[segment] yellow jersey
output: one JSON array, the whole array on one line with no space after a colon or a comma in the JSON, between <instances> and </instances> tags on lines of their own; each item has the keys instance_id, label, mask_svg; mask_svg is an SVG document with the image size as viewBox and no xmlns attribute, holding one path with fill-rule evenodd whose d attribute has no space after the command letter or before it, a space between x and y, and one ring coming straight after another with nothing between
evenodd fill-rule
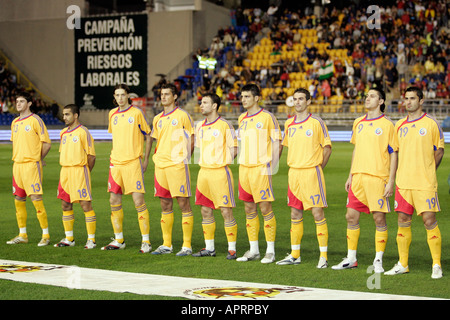
<instances>
[{"instance_id":1,"label":"yellow jersey","mask_svg":"<svg viewBox=\"0 0 450 320\"><path fill-rule=\"evenodd\" d=\"M163 111L153 118L153 124L151 136L158 141L157 143L153 157L154 162L156 167L163 168L175 165L181 163L187 163L191 150L190 142L193 134L194 134L194 124L189 114L184 110L178 107L177 107L166 115Z\"/></svg>"},{"instance_id":2,"label":"yellow jersey","mask_svg":"<svg viewBox=\"0 0 450 320\"><path fill-rule=\"evenodd\" d=\"M320 117L310 114L305 120L298 122L296 117L293 117L287 120L285 124L285 130L283 142L283 146L288 147L287 163L289 167L296 168L312 168L322 164L323 160L323 150L325 146L331 146L331 142L326 124L323 121Z\"/></svg>"},{"instance_id":3,"label":"yellow jersey","mask_svg":"<svg viewBox=\"0 0 450 320\"><path fill-rule=\"evenodd\" d=\"M367 114L356 119L353 125L351 138L350 142L355 145L353 161L351 170L351 174L362 173L384 178L389 178L390 158L390 153L398 151L398 141L394 129L394 125L390 119L383 115L373 119L368 119Z\"/></svg>"},{"instance_id":4,"label":"yellow jersey","mask_svg":"<svg viewBox=\"0 0 450 320\"><path fill-rule=\"evenodd\" d=\"M233 160L231 152L233 148L238 146L237 139L233 126L223 118L219 116L215 121L208 123L206 119L196 125L195 134L195 144L200 150L199 166L206 168L218 168L223 167L233 162Z\"/></svg>"},{"instance_id":5,"label":"yellow jersey","mask_svg":"<svg viewBox=\"0 0 450 320\"><path fill-rule=\"evenodd\" d=\"M70 131L69 128L64 128L60 133L61 142L59 150L60 154L60 165L64 167L65 166L83 166L88 165L88 155L95 156L94 140L91 135L87 128L80 124L75 128Z\"/></svg>"},{"instance_id":6,"label":"yellow jersey","mask_svg":"<svg viewBox=\"0 0 450 320\"><path fill-rule=\"evenodd\" d=\"M111 164L121 165L142 157L144 150L144 137L151 132L150 128L141 109L131 105L130 107L122 111L117 107L113 109L109 112L109 121L108 132L112 134L112 149L110 157Z\"/></svg>"},{"instance_id":7,"label":"yellow jersey","mask_svg":"<svg viewBox=\"0 0 450 320\"><path fill-rule=\"evenodd\" d=\"M42 142L51 143L47 129L41 118L33 112L32 114L22 119L18 117L11 122L11 137L10 139L13 143L12 161L19 163L34 162L41 161Z\"/></svg>"},{"instance_id":8,"label":"yellow jersey","mask_svg":"<svg viewBox=\"0 0 450 320\"><path fill-rule=\"evenodd\" d=\"M240 142L239 163L244 166L253 167L267 164L272 161L272 145L274 141L281 140L281 133L278 121L272 113L261 108L259 111L252 115L247 112L240 115L238 121L239 124L238 135Z\"/></svg>"},{"instance_id":9,"label":"yellow jersey","mask_svg":"<svg viewBox=\"0 0 450 320\"><path fill-rule=\"evenodd\" d=\"M423 116L416 120L409 121L407 116L396 123L395 128L399 143L399 159L396 180L397 187L401 189L424 190L437 192L436 164L434 155L435 149L444 148L444 137L443 132L436 120L425 113Z\"/></svg>"}]
</instances>

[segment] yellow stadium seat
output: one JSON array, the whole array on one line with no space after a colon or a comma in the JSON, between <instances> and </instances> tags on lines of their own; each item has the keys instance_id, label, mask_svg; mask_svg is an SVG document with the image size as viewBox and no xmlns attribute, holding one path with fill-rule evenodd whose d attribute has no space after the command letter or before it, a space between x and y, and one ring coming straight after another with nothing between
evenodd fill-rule
<instances>
[{"instance_id":1,"label":"yellow stadium seat","mask_svg":"<svg viewBox=\"0 0 450 320\"><path fill-rule=\"evenodd\" d=\"M329 112L334 113L336 113L338 108L339 107L335 104L333 105L329 105Z\"/></svg>"},{"instance_id":2,"label":"yellow stadium seat","mask_svg":"<svg viewBox=\"0 0 450 320\"><path fill-rule=\"evenodd\" d=\"M287 96L292 96L294 93L296 88L292 87L291 88L287 88L286 92Z\"/></svg>"}]
</instances>

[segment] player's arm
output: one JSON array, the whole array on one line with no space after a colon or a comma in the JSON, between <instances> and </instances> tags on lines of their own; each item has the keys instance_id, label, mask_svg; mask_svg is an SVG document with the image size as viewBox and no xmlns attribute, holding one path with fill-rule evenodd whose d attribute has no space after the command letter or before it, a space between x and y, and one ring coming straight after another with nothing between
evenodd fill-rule
<instances>
[{"instance_id":1,"label":"player's arm","mask_svg":"<svg viewBox=\"0 0 450 320\"><path fill-rule=\"evenodd\" d=\"M398 152L392 152L390 155L390 163L389 178L388 182L385 187L385 191L384 192L383 197L389 197L393 195L394 194L394 190L395 178L397 169L398 161Z\"/></svg>"},{"instance_id":2,"label":"player's arm","mask_svg":"<svg viewBox=\"0 0 450 320\"><path fill-rule=\"evenodd\" d=\"M149 135L145 135L145 143L146 143L144 156L143 167L143 172L145 172L147 168L149 163L150 153L152 148L153 138Z\"/></svg>"},{"instance_id":3,"label":"player's arm","mask_svg":"<svg viewBox=\"0 0 450 320\"><path fill-rule=\"evenodd\" d=\"M191 157L194 152L195 145L195 141L194 134L192 134L188 139L188 149L190 150L190 154L188 155L188 159L189 161ZM190 147L189 145L190 143Z\"/></svg>"},{"instance_id":4,"label":"player's arm","mask_svg":"<svg viewBox=\"0 0 450 320\"><path fill-rule=\"evenodd\" d=\"M330 145L326 145L323 150L323 154L322 169L325 168L325 167L327 164L332 152L332 149Z\"/></svg>"},{"instance_id":5,"label":"player's arm","mask_svg":"<svg viewBox=\"0 0 450 320\"><path fill-rule=\"evenodd\" d=\"M439 166L442 160L444 153L444 149L442 148L438 148L434 153L436 167L436 171Z\"/></svg>"},{"instance_id":6,"label":"player's arm","mask_svg":"<svg viewBox=\"0 0 450 320\"><path fill-rule=\"evenodd\" d=\"M351 171L353 161L355 153L355 149L354 149L352 154L352 158L351 162L350 171L348 178L345 184L345 189L348 193L349 192L352 180L352 176Z\"/></svg>"},{"instance_id":7,"label":"player's arm","mask_svg":"<svg viewBox=\"0 0 450 320\"><path fill-rule=\"evenodd\" d=\"M51 143L46 142L42 142L41 153L41 161L43 161L45 157L46 157L49 152L51 148ZM44 166L44 161L43 164Z\"/></svg>"},{"instance_id":8,"label":"player's arm","mask_svg":"<svg viewBox=\"0 0 450 320\"><path fill-rule=\"evenodd\" d=\"M282 153L283 149L282 141L277 139L274 139L272 145L272 167L276 167L278 163Z\"/></svg>"},{"instance_id":9,"label":"player's arm","mask_svg":"<svg viewBox=\"0 0 450 320\"><path fill-rule=\"evenodd\" d=\"M96 156L92 155L87 155L87 159L89 171L90 170L91 172L95 164L96 158Z\"/></svg>"}]
</instances>

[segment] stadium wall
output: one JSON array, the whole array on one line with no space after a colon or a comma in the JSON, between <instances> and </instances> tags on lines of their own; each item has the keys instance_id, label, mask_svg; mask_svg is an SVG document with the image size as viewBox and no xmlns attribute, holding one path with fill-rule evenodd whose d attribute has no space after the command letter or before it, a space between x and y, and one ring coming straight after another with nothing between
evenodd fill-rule
<instances>
[{"instance_id":1,"label":"stadium wall","mask_svg":"<svg viewBox=\"0 0 450 320\"><path fill-rule=\"evenodd\" d=\"M51 97L61 104L71 103L74 98L74 63L75 59L74 32L68 28L66 23L68 18L67 7L71 5L79 5L82 15L86 6L84 0L1 0L0 5L0 48L11 60L42 92ZM185 59L200 47L208 47L220 26L230 26L230 19L228 10L202 0L202 11L148 12L148 92L159 78L155 75L159 73L167 74L177 66L181 70L191 67L192 61ZM179 66L183 60L186 66Z\"/></svg>"}]
</instances>

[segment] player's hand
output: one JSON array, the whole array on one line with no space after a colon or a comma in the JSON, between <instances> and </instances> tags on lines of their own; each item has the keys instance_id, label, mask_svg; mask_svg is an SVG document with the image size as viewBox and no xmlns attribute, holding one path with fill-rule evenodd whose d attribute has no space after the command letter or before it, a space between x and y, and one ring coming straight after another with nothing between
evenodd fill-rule
<instances>
[{"instance_id":1,"label":"player's hand","mask_svg":"<svg viewBox=\"0 0 450 320\"><path fill-rule=\"evenodd\" d=\"M383 197L387 198L393 195L394 193L394 187L393 183L389 182L388 182L385 187L384 194L383 192Z\"/></svg>"},{"instance_id":2,"label":"player's hand","mask_svg":"<svg viewBox=\"0 0 450 320\"><path fill-rule=\"evenodd\" d=\"M144 173L147 169L149 163L149 159L145 159L143 162L142 167Z\"/></svg>"},{"instance_id":3,"label":"player's hand","mask_svg":"<svg viewBox=\"0 0 450 320\"><path fill-rule=\"evenodd\" d=\"M351 185L352 180L352 176L350 175L347 180L345 184L345 188L346 192L349 192Z\"/></svg>"}]
</instances>

